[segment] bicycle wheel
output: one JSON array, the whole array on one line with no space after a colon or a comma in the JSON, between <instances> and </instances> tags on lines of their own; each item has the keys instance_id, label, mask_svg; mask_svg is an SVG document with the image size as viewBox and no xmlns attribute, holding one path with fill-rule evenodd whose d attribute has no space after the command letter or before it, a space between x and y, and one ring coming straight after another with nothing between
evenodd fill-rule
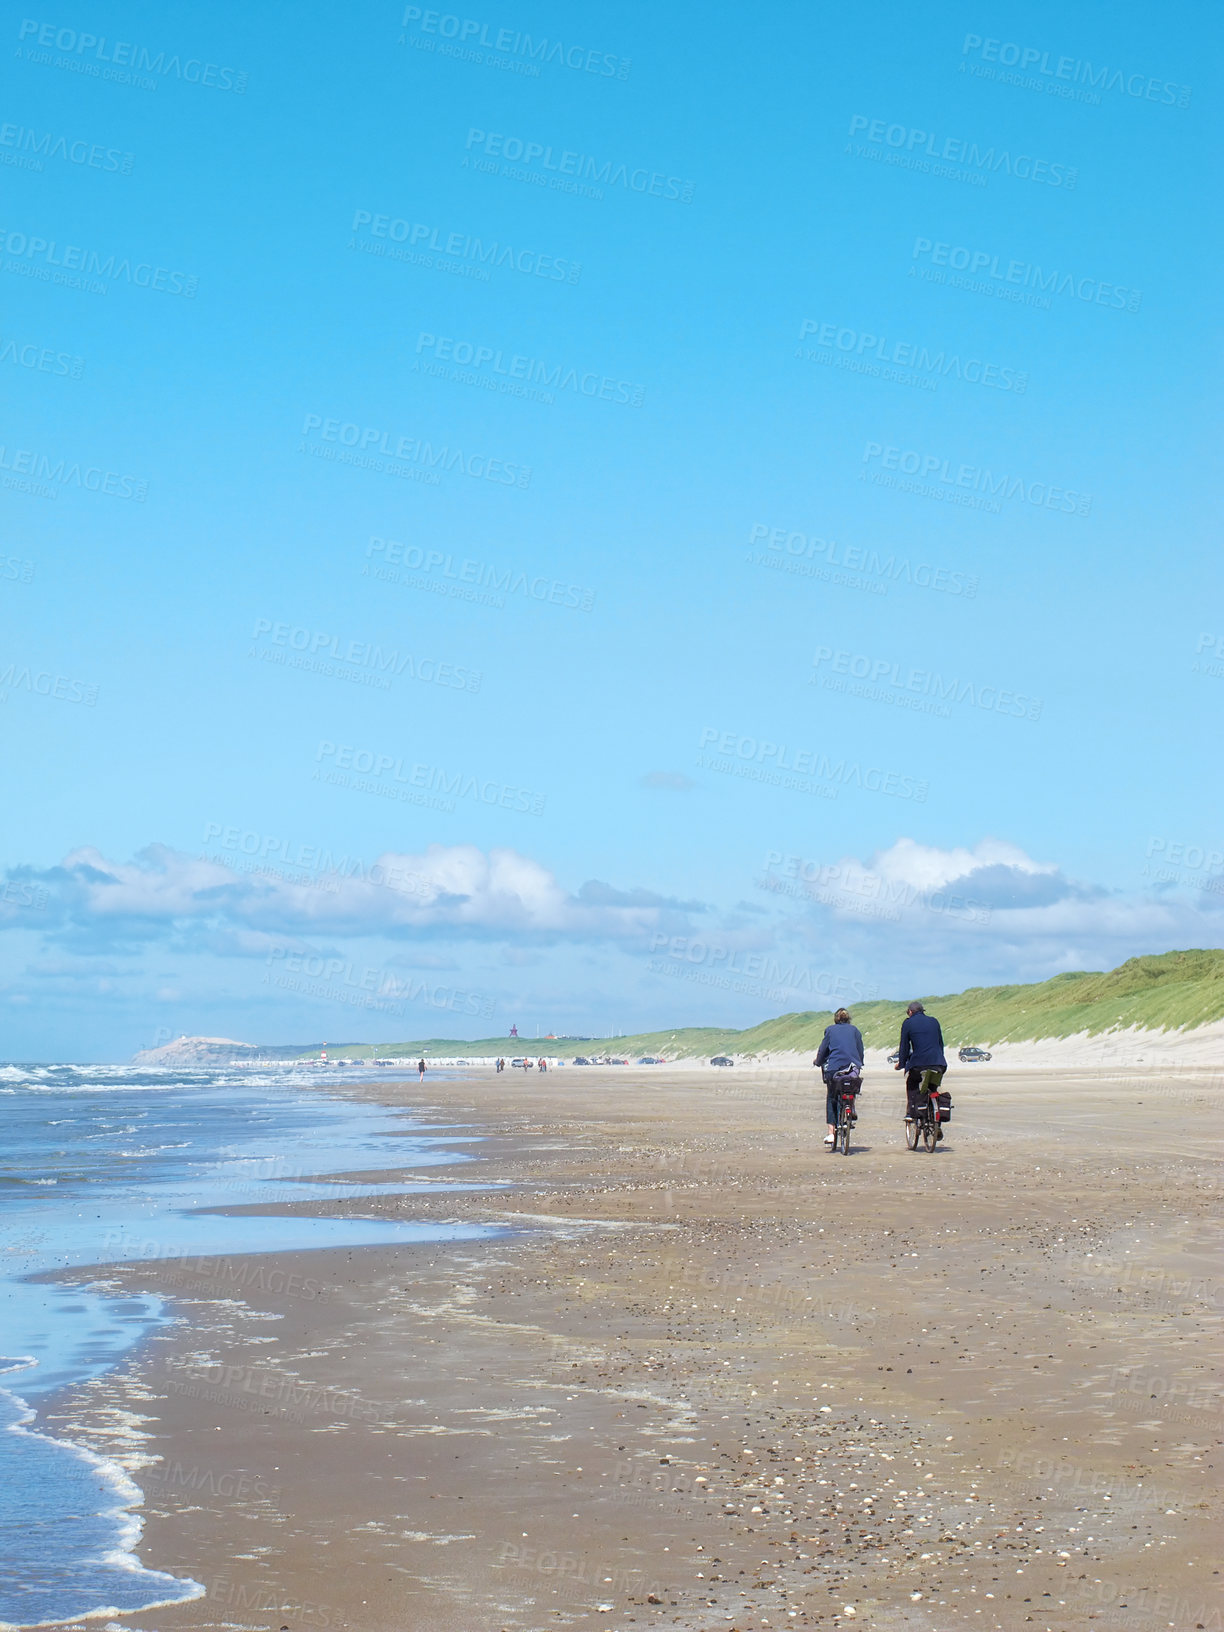
<instances>
[{"instance_id":1,"label":"bicycle wheel","mask_svg":"<svg viewBox=\"0 0 1224 1632\"><path fill-rule=\"evenodd\" d=\"M838 1128L839 1147L843 1155L848 1155L850 1148L850 1137L851 1125L848 1119L844 1114Z\"/></svg>"},{"instance_id":2,"label":"bicycle wheel","mask_svg":"<svg viewBox=\"0 0 1224 1632\"><path fill-rule=\"evenodd\" d=\"M924 1144L927 1151L933 1153L937 1147L937 1125L928 1120L923 1123L922 1129Z\"/></svg>"},{"instance_id":3,"label":"bicycle wheel","mask_svg":"<svg viewBox=\"0 0 1224 1632\"><path fill-rule=\"evenodd\" d=\"M912 1151L917 1149L919 1137L919 1127L917 1122L912 1118L907 1117L905 1124L905 1137L907 1148Z\"/></svg>"}]
</instances>

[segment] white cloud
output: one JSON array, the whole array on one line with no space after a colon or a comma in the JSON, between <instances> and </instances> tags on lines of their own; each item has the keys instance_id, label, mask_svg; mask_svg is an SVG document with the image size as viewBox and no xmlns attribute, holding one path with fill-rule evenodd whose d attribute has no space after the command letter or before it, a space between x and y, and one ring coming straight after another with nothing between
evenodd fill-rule
<instances>
[{"instance_id":1,"label":"white cloud","mask_svg":"<svg viewBox=\"0 0 1224 1632\"><path fill-rule=\"evenodd\" d=\"M1056 864L1034 859L1012 843L987 838L970 848L939 849L904 837L865 861L850 856L825 864L806 864L798 881L775 873L770 888L805 901L805 938L825 945L833 932L844 955L905 970L945 967L956 983L1039 978L1067 969L1110 967L1136 953L1218 944L1224 931L1224 914L1211 899L1108 889L1067 878Z\"/></svg>"},{"instance_id":2,"label":"white cloud","mask_svg":"<svg viewBox=\"0 0 1224 1632\"><path fill-rule=\"evenodd\" d=\"M971 848L960 847L944 850L903 837L865 862L852 855L827 864L804 863L799 881L800 889L814 902L830 909L836 918L902 921L934 912L972 924L984 922L996 911L1008 905L1029 907L1052 901L1075 889L1060 874L1056 864L1037 862L1015 845L988 837Z\"/></svg>"},{"instance_id":3,"label":"white cloud","mask_svg":"<svg viewBox=\"0 0 1224 1632\"><path fill-rule=\"evenodd\" d=\"M79 932L109 933L116 939L147 940L172 931L212 931L216 951L226 945L249 956L277 934L392 935L526 936L547 938L634 939L687 916L688 906L640 889L624 892L593 880L571 895L542 864L507 847L483 851L473 845L432 845L420 854L385 852L370 868L306 877L274 872L240 872L216 860L193 857L155 845L130 862L113 862L92 846L72 851L60 866L39 875L51 899L38 915L42 925L67 924ZM19 920L33 928L28 912Z\"/></svg>"},{"instance_id":4,"label":"white cloud","mask_svg":"<svg viewBox=\"0 0 1224 1632\"><path fill-rule=\"evenodd\" d=\"M864 874L873 873L883 880L901 884L921 893L936 891L983 868L1005 867L1027 874L1057 874L1056 864L1036 862L1015 845L991 838L983 839L970 850L963 847L945 850L923 845L912 839L902 837L888 849L875 853L869 868L862 868ZM861 865L851 857L844 864L849 870Z\"/></svg>"}]
</instances>

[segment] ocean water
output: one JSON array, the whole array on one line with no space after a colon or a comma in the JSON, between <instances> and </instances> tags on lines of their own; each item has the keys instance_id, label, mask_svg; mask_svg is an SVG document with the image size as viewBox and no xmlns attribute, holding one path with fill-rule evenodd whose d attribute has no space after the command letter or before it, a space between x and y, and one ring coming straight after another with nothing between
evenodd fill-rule
<instances>
[{"instance_id":1,"label":"ocean water","mask_svg":"<svg viewBox=\"0 0 1224 1632\"><path fill-rule=\"evenodd\" d=\"M141 1491L123 1468L41 1430L38 1402L54 1391L111 1370L155 1328L179 1317L158 1295L120 1295L88 1282L89 1265L477 1237L497 1232L489 1229L355 1218L225 1217L212 1208L432 1190L437 1183L394 1184L325 1177L428 1164L452 1168L465 1161L462 1135L425 1134L406 1113L344 1099L335 1092L340 1072L211 1068L172 1072L68 1066L0 1067L0 1628L32 1626L194 1598L204 1589L139 1557ZM86 1272L69 1286L36 1278L65 1268Z\"/></svg>"}]
</instances>

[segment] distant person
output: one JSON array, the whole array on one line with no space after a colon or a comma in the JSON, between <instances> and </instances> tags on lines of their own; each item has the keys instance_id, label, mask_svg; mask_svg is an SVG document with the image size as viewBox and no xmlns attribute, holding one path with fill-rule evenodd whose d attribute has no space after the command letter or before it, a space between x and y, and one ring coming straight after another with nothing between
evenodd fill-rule
<instances>
[{"instance_id":1,"label":"distant person","mask_svg":"<svg viewBox=\"0 0 1224 1632\"><path fill-rule=\"evenodd\" d=\"M504 1058L500 1057L496 1060L496 1066L495 1068L497 1073L501 1073L504 1069L505 1063Z\"/></svg>"},{"instance_id":2,"label":"distant person","mask_svg":"<svg viewBox=\"0 0 1224 1632\"><path fill-rule=\"evenodd\" d=\"M935 1084L936 1088L947 1069L941 1026L935 1017L927 1015L921 1001L912 1001L907 1008L907 1018L902 1022L898 1060L895 1069L906 1072L907 1118L912 1117L923 1109L924 1093L922 1085L925 1072L939 1073ZM942 1127L938 1135L942 1139Z\"/></svg>"},{"instance_id":3,"label":"distant person","mask_svg":"<svg viewBox=\"0 0 1224 1632\"><path fill-rule=\"evenodd\" d=\"M547 1063L545 1057L540 1057L538 1061L538 1069L542 1072L547 1072Z\"/></svg>"},{"instance_id":4,"label":"distant person","mask_svg":"<svg viewBox=\"0 0 1224 1632\"><path fill-rule=\"evenodd\" d=\"M418 1063L419 1080L423 1082L424 1077L426 1070L426 1062L422 1057Z\"/></svg>"},{"instance_id":5,"label":"distant person","mask_svg":"<svg viewBox=\"0 0 1224 1632\"><path fill-rule=\"evenodd\" d=\"M864 1060L864 1047L861 1032L853 1023L849 1012L843 1008L836 1010L832 1024L826 1028L814 1064L822 1070L826 1088L826 1115L828 1127L825 1144L831 1147L835 1141L835 1128L839 1087L834 1083L839 1074L846 1080L861 1079Z\"/></svg>"}]
</instances>

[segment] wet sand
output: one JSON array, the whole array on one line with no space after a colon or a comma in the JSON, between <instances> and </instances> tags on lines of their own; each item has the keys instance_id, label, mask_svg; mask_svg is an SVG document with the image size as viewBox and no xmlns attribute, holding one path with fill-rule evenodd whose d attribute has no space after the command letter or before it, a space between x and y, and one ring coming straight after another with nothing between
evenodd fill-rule
<instances>
[{"instance_id":1,"label":"wet sand","mask_svg":"<svg viewBox=\"0 0 1224 1632\"><path fill-rule=\"evenodd\" d=\"M534 1632L543 1628L876 1628L1219 1629L1219 1321L1219 1071L1181 1072L1167 1086L1111 1069L990 1073L988 1067L949 1072L955 1115L937 1155L904 1150L899 1077L869 1072L852 1156L826 1155L816 1073L594 1069L349 1090L421 1111L431 1129L488 1135L468 1168L417 1172L438 1182L430 1194L337 1202L328 1212L497 1223L507 1232L489 1241L112 1267L90 1278L170 1293L190 1323L162 1331L126 1370L54 1401L52 1428L115 1455L139 1427L156 1462L133 1471L146 1492L143 1561L205 1582L206 1598L122 1618L141 1630L345 1628L360 1632ZM459 1194L459 1180L499 1187Z\"/></svg>"}]
</instances>

